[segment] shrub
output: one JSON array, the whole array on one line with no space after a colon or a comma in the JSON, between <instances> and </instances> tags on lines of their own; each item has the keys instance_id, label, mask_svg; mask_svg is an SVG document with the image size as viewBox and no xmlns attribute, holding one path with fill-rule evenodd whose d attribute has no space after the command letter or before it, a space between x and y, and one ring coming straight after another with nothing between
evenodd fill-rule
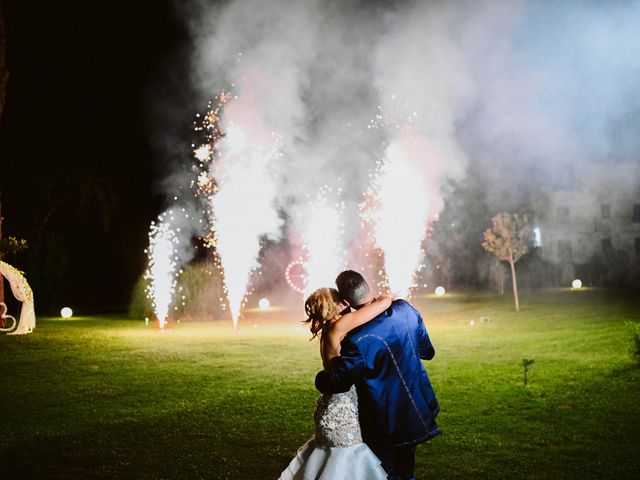
<instances>
[{"instance_id":1,"label":"shrub","mask_svg":"<svg viewBox=\"0 0 640 480\"><path fill-rule=\"evenodd\" d=\"M215 265L205 262L185 266L177 281L175 303L172 307L174 317L186 320L192 319L197 320L214 320L227 318L228 314L221 304L221 300L226 298L223 285L223 280L219 269Z\"/></svg>"},{"instance_id":2,"label":"shrub","mask_svg":"<svg viewBox=\"0 0 640 480\"><path fill-rule=\"evenodd\" d=\"M221 299L226 297L223 287L223 282L218 269L213 265L205 263L186 265L178 277L176 289L169 313L169 318L187 320L191 319L200 320L213 320L227 318L228 313L221 305ZM151 302L147 296L146 288L150 282L142 275L136 284L132 293L132 298L128 314L133 318L153 318L153 313Z\"/></svg>"},{"instance_id":3,"label":"shrub","mask_svg":"<svg viewBox=\"0 0 640 480\"><path fill-rule=\"evenodd\" d=\"M25 270L28 281L33 290L37 313L57 315L60 299L68 284L69 265L64 238L58 234L45 234L32 243L27 251L26 266Z\"/></svg>"},{"instance_id":4,"label":"shrub","mask_svg":"<svg viewBox=\"0 0 640 480\"><path fill-rule=\"evenodd\" d=\"M143 274L136 283L133 289L130 306L129 307L129 316L136 319L151 318L153 315L153 311L151 302L147 296L146 288L147 288L149 282L145 279Z\"/></svg>"},{"instance_id":5,"label":"shrub","mask_svg":"<svg viewBox=\"0 0 640 480\"><path fill-rule=\"evenodd\" d=\"M630 337L632 341L632 347L631 352L635 359L640 363L640 323L636 322L628 322L626 323L629 333Z\"/></svg>"}]
</instances>

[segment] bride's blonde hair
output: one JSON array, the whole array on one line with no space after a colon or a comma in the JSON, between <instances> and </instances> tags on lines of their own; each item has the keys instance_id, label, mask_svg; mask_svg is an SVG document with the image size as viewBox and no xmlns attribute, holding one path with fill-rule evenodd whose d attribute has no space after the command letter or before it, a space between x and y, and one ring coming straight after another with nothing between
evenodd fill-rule
<instances>
[{"instance_id":1,"label":"bride's blonde hair","mask_svg":"<svg viewBox=\"0 0 640 480\"><path fill-rule=\"evenodd\" d=\"M321 332L324 325L340 313L340 307L342 300L337 290L332 288L320 288L312 293L305 302L305 312L308 318L305 321L305 323L310 323L310 330L312 334L312 340Z\"/></svg>"}]
</instances>

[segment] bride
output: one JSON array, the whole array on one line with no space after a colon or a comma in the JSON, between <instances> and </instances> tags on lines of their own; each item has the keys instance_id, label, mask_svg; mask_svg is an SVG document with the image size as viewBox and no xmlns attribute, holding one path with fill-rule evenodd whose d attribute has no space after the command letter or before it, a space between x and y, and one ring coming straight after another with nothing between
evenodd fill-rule
<instances>
[{"instance_id":1,"label":"bride","mask_svg":"<svg viewBox=\"0 0 640 480\"><path fill-rule=\"evenodd\" d=\"M319 397L314 414L315 435L300 448L296 456L281 475L279 480L379 480L387 480L387 475L379 460L362 440L359 422L357 396L354 385L348 392L329 395L324 394ZM330 370L340 354L340 343L348 332L370 321L390 307L392 300L390 296L382 295L369 304L353 312L342 314L347 307L336 289L322 288L312 293L305 302L305 311L313 338L320 337L320 352L324 368Z\"/></svg>"}]
</instances>

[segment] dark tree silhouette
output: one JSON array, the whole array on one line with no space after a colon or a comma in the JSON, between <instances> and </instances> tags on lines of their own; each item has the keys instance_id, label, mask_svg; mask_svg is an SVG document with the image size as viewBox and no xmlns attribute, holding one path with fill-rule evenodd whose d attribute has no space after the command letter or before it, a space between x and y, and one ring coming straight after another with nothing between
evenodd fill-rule
<instances>
[{"instance_id":1,"label":"dark tree silhouette","mask_svg":"<svg viewBox=\"0 0 640 480\"><path fill-rule=\"evenodd\" d=\"M5 52L6 42L3 12L2 1L0 0L0 118L1 118L4 107L6 95L6 87L9 75L9 73L6 67L6 57Z\"/></svg>"},{"instance_id":2,"label":"dark tree silhouette","mask_svg":"<svg viewBox=\"0 0 640 480\"><path fill-rule=\"evenodd\" d=\"M8 78L8 72L5 66L5 34L2 1L0 0L0 117L1 119L4 107L6 95L6 85ZM0 275L0 302L4 302L4 284L2 275ZM1 212L1 198L0 201L0 243L2 240L2 222L3 220Z\"/></svg>"}]
</instances>

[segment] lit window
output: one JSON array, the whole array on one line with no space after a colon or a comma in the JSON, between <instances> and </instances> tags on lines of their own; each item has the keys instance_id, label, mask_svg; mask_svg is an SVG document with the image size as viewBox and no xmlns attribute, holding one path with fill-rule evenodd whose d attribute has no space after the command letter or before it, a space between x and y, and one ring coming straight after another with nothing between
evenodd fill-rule
<instances>
[{"instance_id":1,"label":"lit window","mask_svg":"<svg viewBox=\"0 0 640 480\"><path fill-rule=\"evenodd\" d=\"M533 230L533 246L537 248L541 247L542 245L541 235L541 231L539 227L535 227Z\"/></svg>"}]
</instances>

